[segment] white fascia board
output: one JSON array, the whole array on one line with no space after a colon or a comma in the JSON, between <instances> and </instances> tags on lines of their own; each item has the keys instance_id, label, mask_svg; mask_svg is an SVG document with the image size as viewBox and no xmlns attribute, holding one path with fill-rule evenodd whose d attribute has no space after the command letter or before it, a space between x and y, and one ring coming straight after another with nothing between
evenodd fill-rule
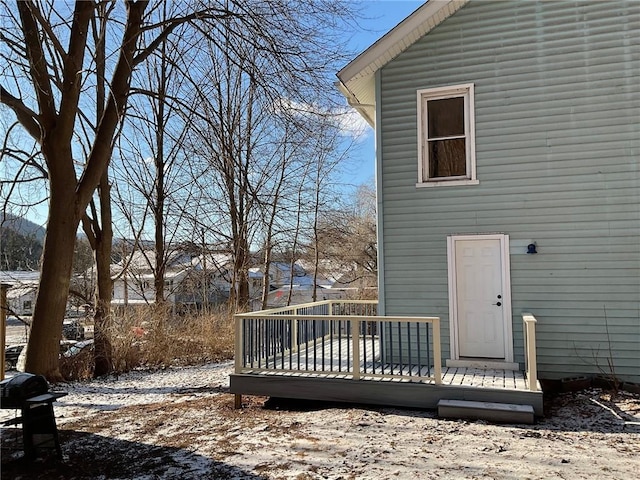
<instances>
[{"instance_id":1,"label":"white fascia board","mask_svg":"<svg viewBox=\"0 0 640 480\"><path fill-rule=\"evenodd\" d=\"M337 73L343 84L361 77L371 75L409 47L425 34L468 2L468 0L429 0L353 60Z\"/></svg>"},{"instance_id":2,"label":"white fascia board","mask_svg":"<svg viewBox=\"0 0 640 480\"><path fill-rule=\"evenodd\" d=\"M337 73L340 91L346 96L350 105L357 109L370 125L375 125L375 73L466 4L470 0L429 0Z\"/></svg>"}]
</instances>

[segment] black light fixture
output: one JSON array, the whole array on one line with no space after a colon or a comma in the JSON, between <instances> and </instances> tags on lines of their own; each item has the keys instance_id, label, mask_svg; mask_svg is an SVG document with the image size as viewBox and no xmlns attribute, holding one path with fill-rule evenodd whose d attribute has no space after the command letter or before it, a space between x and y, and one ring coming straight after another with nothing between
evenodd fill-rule
<instances>
[{"instance_id":1,"label":"black light fixture","mask_svg":"<svg viewBox=\"0 0 640 480\"><path fill-rule=\"evenodd\" d=\"M537 252L536 245L535 243L531 243L527 245L527 254L536 254Z\"/></svg>"}]
</instances>

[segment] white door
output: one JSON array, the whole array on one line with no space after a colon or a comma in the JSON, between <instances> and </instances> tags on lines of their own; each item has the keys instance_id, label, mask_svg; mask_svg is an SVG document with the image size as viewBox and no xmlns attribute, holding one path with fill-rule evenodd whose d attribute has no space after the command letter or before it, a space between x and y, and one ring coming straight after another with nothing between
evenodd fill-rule
<instances>
[{"instance_id":1,"label":"white door","mask_svg":"<svg viewBox=\"0 0 640 480\"><path fill-rule=\"evenodd\" d=\"M454 284L452 290L455 304L453 313L454 329L457 333L457 357L461 359L468 358L476 358L502 360L510 360L511 353L508 347L511 341L510 334L510 305L504 303L509 299L506 278L508 270L505 265L505 236L480 236L474 237L453 237L450 252L452 263Z\"/></svg>"}]
</instances>

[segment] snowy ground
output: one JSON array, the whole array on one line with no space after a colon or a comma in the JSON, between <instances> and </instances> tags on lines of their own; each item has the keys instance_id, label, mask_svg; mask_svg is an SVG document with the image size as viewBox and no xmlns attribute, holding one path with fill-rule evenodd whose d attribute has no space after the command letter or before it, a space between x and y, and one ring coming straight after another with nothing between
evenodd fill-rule
<instances>
[{"instance_id":1,"label":"snowy ground","mask_svg":"<svg viewBox=\"0 0 640 480\"><path fill-rule=\"evenodd\" d=\"M61 463L50 457L31 464L22 460L18 445L20 430L2 428L2 478L10 479L237 479L428 479L432 478L517 479L636 479L640 470L640 396L622 392L615 396L595 389L556 397L545 405L547 417L532 426L488 424L484 422L440 420L430 411L315 405L263 408L265 398L245 397L244 409L233 410L233 396L227 393L231 363L148 372L140 372L83 383L62 384L58 387L70 393L55 405L64 458ZM0 421L13 417L14 411L1 410Z\"/></svg>"}]
</instances>

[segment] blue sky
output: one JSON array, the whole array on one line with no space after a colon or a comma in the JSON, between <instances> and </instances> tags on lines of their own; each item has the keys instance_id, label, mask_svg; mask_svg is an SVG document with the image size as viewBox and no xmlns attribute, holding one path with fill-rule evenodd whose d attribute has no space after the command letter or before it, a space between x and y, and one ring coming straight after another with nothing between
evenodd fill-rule
<instances>
[{"instance_id":1,"label":"blue sky","mask_svg":"<svg viewBox=\"0 0 640 480\"><path fill-rule=\"evenodd\" d=\"M355 32L351 43L354 50L361 53L423 4L423 1L388 0L363 1L364 8L363 13L367 18L360 21L364 31ZM343 177L343 181L347 184L359 185L373 178L375 169L375 150L373 130L368 128L367 135L353 151L351 157L351 164Z\"/></svg>"},{"instance_id":2,"label":"blue sky","mask_svg":"<svg viewBox=\"0 0 640 480\"><path fill-rule=\"evenodd\" d=\"M354 32L350 44L354 52L353 58L366 49L419 7L424 0L361 0L363 18L359 22L362 29ZM373 179L375 170L375 150L373 130L367 126L367 131L352 151L349 162L345 167L341 183L348 185L358 186ZM40 225L45 223L47 215L46 204L42 204L39 208L31 209L27 216L31 220Z\"/></svg>"}]
</instances>

